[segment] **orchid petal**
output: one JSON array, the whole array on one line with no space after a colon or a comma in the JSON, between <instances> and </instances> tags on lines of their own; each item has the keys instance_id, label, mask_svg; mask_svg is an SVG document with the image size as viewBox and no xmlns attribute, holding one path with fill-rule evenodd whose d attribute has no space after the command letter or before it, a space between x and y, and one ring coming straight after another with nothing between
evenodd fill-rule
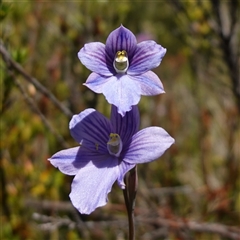
<instances>
[{"instance_id":1,"label":"orchid petal","mask_svg":"<svg viewBox=\"0 0 240 240\"><path fill-rule=\"evenodd\" d=\"M119 51L125 50L127 53L130 60L133 55L137 45L137 41L135 35L129 30L121 25L120 27L110 33L106 41L106 45L105 50L106 48L106 53L109 57L109 61L111 58L113 63L115 56L118 50Z\"/></svg>"},{"instance_id":2,"label":"orchid petal","mask_svg":"<svg viewBox=\"0 0 240 240\"><path fill-rule=\"evenodd\" d=\"M111 76L113 75L111 71L112 68L113 70L112 64L109 70L109 68L106 61L105 50L105 46L103 43L97 42L92 42L94 43L89 43L85 44L83 48L78 52L78 56L83 65L84 65L90 70L96 73L100 74L104 76Z\"/></svg>"},{"instance_id":3,"label":"orchid petal","mask_svg":"<svg viewBox=\"0 0 240 240\"><path fill-rule=\"evenodd\" d=\"M105 77L95 73L91 73L88 78L86 82L86 83L83 84L96 93L102 93L103 90L102 89L104 85L108 80L109 82L109 77Z\"/></svg>"},{"instance_id":4,"label":"orchid petal","mask_svg":"<svg viewBox=\"0 0 240 240\"><path fill-rule=\"evenodd\" d=\"M83 146L91 151L98 152L102 154L104 154L108 152L106 145L107 142L112 128L109 120L100 113L93 109L90 108L83 111L79 114L73 116L69 124L70 131L73 138Z\"/></svg>"},{"instance_id":5,"label":"orchid petal","mask_svg":"<svg viewBox=\"0 0 240 240\"><path fill-rule=\"evenodd\" d=\"M162 82L161 82L159 78L154 72L150 71L149 71L145 73L144 74L132 77L130 78L135 81L140 85L141 89L141 95L151 96L160 94L165 93Z\"/></svg>"},{"instance_id":6,"label":"orchid petal","mask_svg":"<svg viewBox=\"0 0 240 240\"><path fill-rule=\"evenodd\" d=\"M72 148L60 151L54 154L52 157L48 159L54 167L57 167L63 173L69 175L76 175L79 169L78 169L73 163L77 157L80 149L80 147L75 147L73 148Z\"/></svg>"},{"instance_id":7,"label":"orchid petal","mask_svg":"<svg viewBox=\"0 0 240 240\"><path fill-rule=\"evenodd\" d=\"M70 198L73 204L78 211L83 214L89 214L94 211L97 207L104 206L107 202L107 196L111 189L113 184L116 180L118 176L119 172L117 164L118 164L118 159L113 157L109 157L103 161L104 165L102 167L96 166L90 162L83 168L79 170L79 171L73 180L71 189Z\"/></svg>"},{"instance_id":8,"label":"orchid petal","mask_svg":"<svg viewBox=\"0 0 240 240\"><path fill-rule=\"evenodd\" d=\"M64 150L62 150L54 154L52 157L48 159L54 167L57 167L63 173L69 175L76 175L80 168L82 168L90 162L88 161L92 161L94 165L102 167L101 166L101 164L106 161L105 160L107 156L99 153L100 152L94 151L89 151L89 149L84 147L76 147Z\"/></svg>"},{"instance_id":9,"label":"orchid petal","mask_svg":"<svg viewBox=\"0 0 240 240\"><path fill-rule=\"evenodd\" d=\"M162 60L162 59L166 53L166 49L164 48L160 45L153 41L148 40L150 41L144 41L139 43L137 46L136 50L132 59L130 63L129 69L127 70L127 74L132 75L132 76L139 75L159 66Z\"/></svg>"},{"instance_id":10,"label":"orchid petal","mask_svg":"<svg viewBox=\"0 0 240 240\"><path fill-rule=\"evenodd\" d=\"M118 107L118 112L124 117L125 113L131 110L132 106L137 104L140 100L140 95L141 91L140 87L136 82L131 80L127 75L120 75L119 73L119 75L109 78L109 81L104 84L103 89L103 93L109 103L114 105Z\"/></svg>"},{"instance_id":11,"label":"orchid petal","mask_svg":"<svg viewBox=\"0 0 240 240\"><path fill-rule=\"evenodd\" d=\"M125 178L126 173L136 166L135 164L131 164L124 161L121 161L119 164L119 176L117 180L118 182L118 184L121 189L125 189L124 176Z\"/></svg>"},{"instance_id":12,"label":"orchid petal","mask_svg":"<svg viewBox=\"0 0 240 240\"><path fill-rule=\"evenodd\" d=\"M158 158L174 143L174 139L163 129L159 127L148 127L136 133L132 138L132 142L130 143L129 148L123 159L125 161L132 164L138 164L143 163L150 162L157 159Z\"/></svg>"},{"instance_id":13,"label":"orchid petal","mask_svg":"<svg viewBox=\"0 0 240 240\"><path fill-rule=\"evenodd\" d=\"M133 135L139 130L140 120L139 111L137 105L133 106L132 105L132 110L128 112L127 111L124 117L122 117L118 112L118 110L116 106L112 105L110 121L111 121L113 127L113 131L119 134L121 138L124 143L124 145L128 145L128 141L130 141Z\"/></svg>"}]
</instances>

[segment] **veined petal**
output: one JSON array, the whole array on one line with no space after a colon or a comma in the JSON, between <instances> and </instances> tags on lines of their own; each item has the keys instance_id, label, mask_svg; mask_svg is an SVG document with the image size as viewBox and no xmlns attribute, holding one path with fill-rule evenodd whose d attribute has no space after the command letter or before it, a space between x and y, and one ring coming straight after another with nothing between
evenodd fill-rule
<instances>
[{"instance_id":1,"label":"veined petal","mask_svg":"<svg viewBox=\"0 0 240 240\"><path fill-rule=\"evenodd\" d=\"M129 146L129 148L125 155L123 160L129 163L134 164L138 164L143 163L150 162L157 159L158 158L173 144L175 140L163 129L159 127L149 127L140 131L133 136L132 141Z\"/></svg>"},{"instance_id":2,"label":"veined petal","mask_svg":"<svg viewBox=\"0 0 240 240\"><path fill-rule=\"evenodd\" d=\"M132 80L136 81L141 87L141 95L151 96L160 94L165 93L162 82L160 80L158 76L153 72L151 71L149 71L147 72L137 76L129 76Z\"/></svg>"},{"instance_id":3,"label":"veined petal","mask_svg":"<svg viewBox=\"0 0 240 240\"><path fill-rule=\"evenodd\" d=\"M110 69L108 68L105 51L105 46L103 43L97 42L92 42L94 43L89 43L85 44L83 48L78 52L78 56L83 65L84 65L90 70L96 73L100 74L104 76L111 76L113 75L110 70L114 68L111 65Z\"/></svg>"},{"instance_id":4,"label":"veined petal","mask_svg":"<svg viewBox=\"0 0 240 240\"><path fill-rule=\"evenodd\" d=\"M106 158L108 158L108 156L101 154L96 151L89 151L87 148L83 147L75 147L69 149L58 151L60 152L55 153L52 157L48 159L54 167L57 167L63 173L69 175L76 175L78 171L86 165L91 161L96 166L100 166L104 163Z\"/></svg>"},{"instance_id":5,"label":"veined petal","mask_svg":"<svg viewBox=\"0 0 240 240\"><path fill-rule=\"evenodd\" d=\"M129 59L130 60L131 60L137 45L137 41L135 35L129 30L121 25L120 27L110 33L106 41L106 45L105 47L106 53L109 57L113 61L115 57L115 54L119 51L125 50L127 52Z\"/></svg>"},{"instance_id":6,"label":"veined petal","mask_svg":"<svg viewBox=\"0 0 240 240\"><path fill-rule=\"evenodd\" d=\"M112 105L111 111L111 115L110 120L112 124L113 128L113 132L115 132L119 134L125 146L126 145L128 144L128 141L130 141L133 135L139 130L140 120L139 112L138 107L137 105L132 106L132 110L126 113L124 117L118 113L118 110L116 106Z\"/></svg>"},{"instance_id":7,"label":"veined petal","mask_svg":"<svg viewBox=\"0 0 240 240\"><path fill-rule=\"evenodd\" d=\"M140 99L141 91L141 89L139 85L135 82L131 80L128 76L124 74L125 75L118 74L118 75L111 77L108 82L105 83L103 87L103 93L109 103L114 105L118 108L118 112L123 116L124 116L126 112L130 111L133 105L137 105Z\"/></svg>"},{"instance_id":8,"label":"veined petal","mask_svg":"<svg viewBox=\"0 0 240 240\"><path fill-rule=\"evenodd\" d=\"M127 70L127 74L132 75L139 75L159 66L162 60L162 59L166 53L166 49L162 47L162 46L151 40L147 41L144 41L137 44L137 47L133 57L130 63L129 69Z\"/></svg>"},{"instance_id":9,"label":"veined petal","mask_svg":"<svg viewBox=\"0 0 240 240\"><path fill-rule=\"evenodd\" d=\"M111 132L112 127L110 121L100 113L93 109L90 108L83 111L79 114L73 116L69 124L69 126L72 137L84 147L88 149L89 151L98 152L101 154L105 154L108 153L107 146L108 139Z\"/></svg>"},{"instance_id":10,"label":"veined petal","mask_svg":"<svg viewBox=\"0 0 240 240\"><path fill-rule=\"evenodd\" d=\"M88 78L86 82L86 83L83 84L96 93L102 93L102 89L104 85L109 79L110 77L101 76L101 75L95 73L91 73Z\"/></svg>"},{"instance_id":11,"label":"veined petal","mask_svg":"<svg viewBox=\"0 0 240 240\"><path fill-rule=\"evenodd\" d=\"M113 184L117 179L119 174L118 165L118 158L110 157L104 161L102 167L96 166L90 162L83 168L79 170L73 181L72 185L72 189L70 194L70 198L75 208L77 208L80 213L85 214L89 214L94 211L97 207L104 206L107 202L107 196L111 189Z\"/></svg>"},{"instance_id":12,"label":"veined petal","mask_svg":"<svg viewBox=\"0 0 240 240\"><path fill-rule=\"evenodd\" d=\"M124 177L128 171L129 171L136 166L134 165L136 164L131 164L124 161L121 161L119 164L119 176L117 180L118 182L118 184L121 189L125 189Z\"/></svg>"},{"instance_id":13,"label":"veined petal","mask_svg":"<svg viewBox=\"0 0 240 240\"><path fill-rule=\"evenodd\" d=\"M48 159L54 167L57 167L63 173L69 175L76 175L79 169L78 167L73 164L73 163L78 157L80 147L75 147L73 148L72 148L60 151L56 153L50 158Z\"/></svg>"}]
</instances>

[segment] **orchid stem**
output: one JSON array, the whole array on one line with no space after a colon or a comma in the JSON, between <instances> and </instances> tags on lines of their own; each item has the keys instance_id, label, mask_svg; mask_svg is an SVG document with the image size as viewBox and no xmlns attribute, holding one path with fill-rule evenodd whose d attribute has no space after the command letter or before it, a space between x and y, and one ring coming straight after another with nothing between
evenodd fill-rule
<instances>
[{"instance_id":1,"label":"orchid stem","mask_svg":"<svg viewBox=\"0 0 240 240\"><path fill-rule=\"evenodd\" d=\"M129 231L129 240L134 240L135 238L135 232L134 215L135 201L136 197L138 180L137 173L137 167L135 166L129 173L127 177L125 177L125 181L126 187L123 191L124 197L128 215Z\"/></svg>"}]
</instances>

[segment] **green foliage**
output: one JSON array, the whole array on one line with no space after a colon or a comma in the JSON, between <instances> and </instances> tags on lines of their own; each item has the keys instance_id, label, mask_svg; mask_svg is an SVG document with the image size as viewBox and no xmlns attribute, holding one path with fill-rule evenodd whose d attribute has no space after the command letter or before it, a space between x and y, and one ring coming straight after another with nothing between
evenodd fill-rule
<instances>
[{"instance_id":1,"label":"green foliage","mask_svg":"<svg viewBox=\"0 0 240 240\"><path fill-rule=\"evenodd\" d=\"M8 3L2 3L2 2L1 0L0 11L0 21L4 20L10 11L11 5Z\"/></svg>"},{"instance_id":2,"label":"green foliage","mask_svg":"<svg viewBox=\"0 0 240 240\"><path fill-rule=\"evenodd\" d=\"M153 125L164 127L177 141L161 159L150 164L139 166L139 187L136 206L136 214L147 218L159 216L168 220L181 219L196 221L215 222L230 225L239 225L239 188L240 184L238 164L240 139L239 116L239 109L233 89L231 72L224 53L220 36L214 27L218 21L212 1L151 1L147 4L143 1L94 1L69 1L65 2L47 1L26 1L19 3L1 2L0 16L1 26L1 41L7 48L12 58L21 65L26 72L36 79L57 97L60 102L75 114L89 107L94 107L109 117L109 107L102 95L96 95L82 85L90 73L78 60L77 53L84 44L90 41L105 41L109 33L121 24L132 30L136 34L146 34L168 49L160 67L155 70L164 84L166 94L154 97L142 97L139 107L141 112L141 128ZM66 207L50 208L43 204L48 200L54 205L60 202L65 206L70 203L68 195L70 191L72 177L65 176L46 161L52 154L68 145L70 147L77 146L69 133L68 126L69 118L54 105L52 101L43 94L31 83L13 69L9 69L7 64L2 58L0 62L1 136L0 163L2 212L0 221L2 226L2 239L24 240L37 239L63 240L90 239L127 239L126 225L127 219L121 191L115 186L109 195L110 203L89 216L82 216ZM157 238L147 238L160 226L137 220L137 239L228 239L216 234L191 232L181 235L181 231L167 230L166 234ZM233 30L231 47L237 54L237 37ZM231 6L224 3L222 7L227 11ZM155 195L153 189L158 189L158 195ZM58 140L59 134L64 140ZM34 104L30 105L29 98Z\"/></svg>"}]
</instances>

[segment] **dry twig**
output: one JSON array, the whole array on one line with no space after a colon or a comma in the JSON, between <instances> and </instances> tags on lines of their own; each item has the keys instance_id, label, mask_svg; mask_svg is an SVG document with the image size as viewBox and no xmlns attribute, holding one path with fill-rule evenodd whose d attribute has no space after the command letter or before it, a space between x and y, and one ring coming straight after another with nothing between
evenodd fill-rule
<instances>
[{"instance_id":1,"label":"dry twig","mask_svg":"<svg viewBox=\"0 0 240 240\"><path fill-rule=\"evenodd\" d=\"M240 240L240 229L236 227L223 225L224 224L214 223L200 223L193 221L173 220L161 218L157 217L158 218L146 218L138 217L137 220L144 223L153 224L156 226L156 224L160 227L165 227L174 231L186 230L196 232L217 234L223 237L227 237L234 240Z\"/></svg>"},{"instance_id":2,"label":"dry twig","mask_svg":"<svg viewBox=\"0 0 240 240\"><path fill-rule=\"evenodd\" d=\"M170 232L180 232L180 231L204 233L217 234L223 237L227 237L233 240L240 240L240 228L233 226L227 226L222 224L216 223L201 223L193 221L189 221L181 219L168 219L157 216L158 217L147 217L139 215L136 219L136 225L140 226L152 225L159 228L158 234L163 234L167 236ZM63 202L41 201L27 201L27 206L33 206L34 208L38 207L42 209L49 210L49 209L57 211L63 211L70 212L77 211L73 207L69 202ZM120 226L124 227L127 225L125 220L121 218L115 220L111 219L102 221L97 221L96 224L104 228L111 226ZM83 223L87 226L89 230L94 229L95 223L94 221L88 221ZM151 232L149 232L147 236L151 236ZM114 205L109 205L109 207L114 207Z\"/></svg>"},{"instance_id":3,"label":"dry twig","mask_svg":"<svg viewBox=\"0 0 240 240\"><path fill-rule=\"evenodd\" d=\"M49 122L39 109L34 102L31 97L28 96L28 95L21 84L17 79L14 79L16 85L19 89L23 95L24 99L35 113L39 115L42 121L49 131L55 136L57 140L61 145L64 148L68 148L69 146L61 135L58 133L56 131L51 125Z\"/></svg>"},{"instance_id":4,"label":"dry twig","mask_svg":"<svg viewBox=\"0 0 240 240\"><path fill-rule=\"evenodd\" d=\"M66 107L49 91L36 79L29 75L22 67L22 66L13 60L7 50L1 42L0 43L0 52L6 64L9 69L13 69L23 76L25 80L26 80L35 86L37 90L41 92L44 95L51 101L55 104L55 106L59 108L68 118L71 118L73 114L70 110Z\"/></svg>"}]
</instances>

